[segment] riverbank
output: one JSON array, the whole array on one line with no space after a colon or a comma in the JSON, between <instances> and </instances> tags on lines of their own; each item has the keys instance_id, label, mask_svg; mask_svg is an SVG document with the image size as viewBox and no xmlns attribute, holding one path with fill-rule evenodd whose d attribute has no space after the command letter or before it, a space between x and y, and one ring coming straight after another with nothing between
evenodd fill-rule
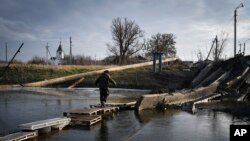
<instances>
[{"instance_id":1,"label":"riverbank","mask_svg":"<svg viewBox=\"0 0 250 141\"><path fill-rule=\"evenodd\" d=\"M193 71L182 71L189 67L184 65L177 61L167 64L163 64L163 68L161 73L152 73L152 66L128 69L114 72L111 73L112 78L119 84L115 87L124 88L130 88L151 89L155 89L166 92L166 91L178 89L182 89L188 86L193 76ZM9 84L27 83L50 79L73 74L88 72L95 70L105 69L115 66L98 66L94 65L90 66L69 66L31 65L12 65L7 74L1 81L0 79L0 84L4 85ZM84 81L75 87L95 87L94 83L98 75L89 75L85 77ZM50 86L48 87L67 87L74 83L74 82L78 80L70 81ZM3 65L0 66L0 71L3 70Z\"/></svg>"},{"instance_id":2,"label":"riverbank","mask_svg":"<svg viewBox=\"0 0 250 141\"><path fill-rule=\"evenodd\" d=\"M74 74L87 72L91 71L104 69L109 68L114 66L94 65L87 65L83 66L73 65L45 65L25 64L11 64L4 75L0 80L0 85L9 85L13 84L34 82L39 81L46 80L59 77L70 75ZM5 68L8 64L0 64L0 72L2 73Z\"/></svg>"}]
</instances>

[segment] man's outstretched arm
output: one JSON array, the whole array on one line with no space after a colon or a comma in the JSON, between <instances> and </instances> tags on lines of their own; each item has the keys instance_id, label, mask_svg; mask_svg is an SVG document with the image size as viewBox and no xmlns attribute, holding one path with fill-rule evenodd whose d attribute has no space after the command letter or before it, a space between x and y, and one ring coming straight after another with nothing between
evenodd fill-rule
<instances>
[{"instance_id":1,"label":"man's outstretched arm","mask_svg":"<svg viewBox=\"0 0 250 141\"><path fill-rule=\"evenodd\" d=\"M114 85L116 86L116 82L111 78L109 76L109 82L110 82Z\"/></svg>"}]
</instances>

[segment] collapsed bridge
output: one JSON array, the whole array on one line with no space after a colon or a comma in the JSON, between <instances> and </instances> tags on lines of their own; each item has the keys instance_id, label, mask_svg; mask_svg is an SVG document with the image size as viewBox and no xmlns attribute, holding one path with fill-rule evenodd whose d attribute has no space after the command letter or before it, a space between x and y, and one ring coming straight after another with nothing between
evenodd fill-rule
<instances>
[{"instance_id":1,"label":"collapsed bridge","mask_svg":"<svg viewBox=\"0 0 250 141\"><path fill-rule=\"evenodd\" d=\"M220 97L224 99L228 99L238 101L242 101L247 100L249 95L249 91L250 79L249 80L250 72L249 66L250 64L250 56L239 56L225 61L217 62L212 62L208 63L206 62L202 62L197 65L201 68L200 70L193 79L190 85L190 89L187 90L177 91L170 93L157 94L145 95L138 100L136 104L136 108L138 111L146 109L153 109L159 106L164 108L169 107L186 107L186 105L190 105L190 110L194 110L195 104L207 101L212 98Z\"/></svg>"}]
</instances>

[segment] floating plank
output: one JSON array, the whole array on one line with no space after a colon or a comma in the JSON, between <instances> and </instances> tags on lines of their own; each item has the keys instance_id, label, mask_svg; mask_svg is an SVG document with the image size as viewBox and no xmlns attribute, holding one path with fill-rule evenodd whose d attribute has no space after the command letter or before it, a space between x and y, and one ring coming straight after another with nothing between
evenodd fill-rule
<instances>
[{"instance_id":1,"label":"floating plank","mask_svg":"<svg viewBox=\"0 0 250 141\"><path fill-rule=\"evenodd\" d=\"M135 105L136 101L132 102L126 103L107 103L104 105L117 106L128 106Z\"/></svg>"},{"instance_id":2,"label":"floating plank","mask_svg":"<svg viewBox=\"0 0 250 141\"><path fill-rule=\"evenodd\" d=\"M103 111L103 114L110 113L118 111L119 107L102 107Z\"/></svg>"},{"instance_id":3,"label":"floating plank","mask_svg":"<svg viewBox=\"0 0 250 141\"><path fill-rule=\"evenodd\" d=\"M105 103L105 106L109 106L118 107L121 109L133 109L135 107L136 101L132 101L134 102L122 103Z\"/></svg>"},{"instance_id":4,"label":"floating plank","mask_svg":"<svg viewBox=\"0 0 250 141\"><path fill-rule=\"evenodd\" d=\"M38 121L24 124L19 125L20 129L25 130L33 130L31 131L35 130L40 129L47 127L58 128L60 130L70 123L71 119L69 118L65 118L65 117L63 118L56 118L45 120Z\"/></svg>"},{"instance_id":5,"label":"floating plank","mask_svg":"<svg viewBox=\"0 0 250 141\"><path fill-rule=\"evenodd\" d=\"M86 115L98 115L103 113L103 109L99 108L85 108L83 109L76 109L66 112L62 113L65 115L63 116L67 116L71 114Z\"/></svg>"},{"instance_id":6,"label":"floating plank","mask_svg":"<svg viewBox=\"0 0 250 141\"><path fill-rule=\"evenodd\" d=\"M102 112L103 114L108 113L115 112L119 110L119 107L117 106L109 106L103 107L99 104L97 105L90 105L90 108L99 108L103 110Z\"/></svg>"},{"instance_id":7,"label":"floating plank","mask_svg":"<svg viewBox=\"0 0 250 141\"><path fill-rule=\"evenodd\" d=\"M68 117L72 118L71 119L71 124L76 125L83 125L90 126L95 124L101 121L102 120L102 116L100 115L69 115Z\"/></svg>"},{"instance_id":8,"label":"floating plank","mask_svg":"<svg viewBox=\"0 0 250 141\"><path fill-rule=\"evenodd\" d=\"M0 138L0 141L21 141L33 138L37 136L37 132L35 131L33 132L19 132L10 134Z\"/></svg>"}]
</instances>

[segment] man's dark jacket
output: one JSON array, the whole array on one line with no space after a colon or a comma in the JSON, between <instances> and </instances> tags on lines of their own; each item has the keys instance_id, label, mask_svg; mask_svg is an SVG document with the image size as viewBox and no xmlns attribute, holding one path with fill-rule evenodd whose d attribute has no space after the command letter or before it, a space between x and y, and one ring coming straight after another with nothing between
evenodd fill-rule
<instances>
[{"instance_id":1,"label":"man's dark jacket","mask_svg":"<svg viewBox=\"0 0 250 141\"><path fill-rule=\"evenodd\" d=\"M104 89L104 88L108 88L109 84L109 82L110 82L115 85L116 85L116 82L112 79L111 79L109 75L105 73L103 73L103 74L99 76L95 83L96 87L98 84L99 88Z\"/></svg>"}]
</instances>

